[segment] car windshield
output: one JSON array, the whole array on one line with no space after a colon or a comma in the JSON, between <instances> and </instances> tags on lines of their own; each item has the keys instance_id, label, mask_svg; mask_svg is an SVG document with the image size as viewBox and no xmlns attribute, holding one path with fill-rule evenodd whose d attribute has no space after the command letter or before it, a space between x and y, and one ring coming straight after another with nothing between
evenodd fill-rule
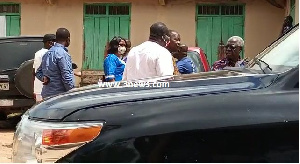
<instances>
[{"instance_id":1,"label":"car windshield","mask_svg":"<svg viewBox=\"0 0 300 164\"><path fill-rule=\"evenodd\" d=\"M298 26L297 26L287 34L273 43L272 45L267 48L254 59L249 63L248 67L251 69L259 70L264 69L268 67L272 69L270 70L275 73L279 73L284 72L299 65L299 33ZM260 64L256 64L255 60L259 60Z\"/></svg>"}]
</instances>

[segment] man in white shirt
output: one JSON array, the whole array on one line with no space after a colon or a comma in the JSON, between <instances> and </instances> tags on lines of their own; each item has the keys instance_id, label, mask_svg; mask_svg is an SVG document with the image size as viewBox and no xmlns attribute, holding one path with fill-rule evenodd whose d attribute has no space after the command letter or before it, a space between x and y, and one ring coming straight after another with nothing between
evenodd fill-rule
<instances>
[{"instance_id":1,"label":"man in white shirt","mask_svg":"<svg viewBox=\"0 0 300 164\"><path fill-rule=\"evenodd\" d=\"M40 50L35 53L34 62L33 66L34 72L35 73L41 64L43 55L53 46L56 38L55 34L45 34L43 38L44 47ZM42 82L35 77L34 82L34 92L35 98L37 102L41 101L42 99L41 93L43 86Z\"/></svg>"},{"instance_id":2,"label":"man in white shirt","mask_svg":"<svg viewBox=\"0 0 300 164\"><path fill-rule=\"evenodd\" d=\"M169 31L167 27L164 23L159 22L153 24L150 28L150 35L149 40L131 49L127 57L127 61L124 72L123 76L123 80L128 81L147 78L151 78L163 76L173 75L174 69L173 65L172 56L170 52L165 48L170 42L168 35Z\"/></svg>"}]
</instances>

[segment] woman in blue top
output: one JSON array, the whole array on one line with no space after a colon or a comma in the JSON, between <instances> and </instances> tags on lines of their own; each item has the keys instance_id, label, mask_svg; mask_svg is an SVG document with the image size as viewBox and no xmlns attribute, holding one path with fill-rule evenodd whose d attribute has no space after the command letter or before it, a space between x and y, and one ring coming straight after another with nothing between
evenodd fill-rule
<instances>
[{"instance_id":1,"label":"woman in blue top","mask_svg":"<svg viewBox=\"0 0 300 164\"><path fill-rule=\"evenodd\" d=\"M124 39L120 37L115 37L110 41L108 50L107 51L108 54L104 61L104 65L105 81L109 82L120 81L122 80L122 78L125 66L125 62L120 59L122 55L126 52L126 43Z\"/></svg>"}]
</instances>

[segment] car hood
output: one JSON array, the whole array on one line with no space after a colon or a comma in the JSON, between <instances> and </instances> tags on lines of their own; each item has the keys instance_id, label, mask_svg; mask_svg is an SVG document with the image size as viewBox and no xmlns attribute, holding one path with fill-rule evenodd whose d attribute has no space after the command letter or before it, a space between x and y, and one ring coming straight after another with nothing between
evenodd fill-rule
<instances>
[{"instance_id":1,"label":"car hood","mask_svg":"<svg viewBox=\"0 0 300 164\"><path fill-rule=\"evenodd\" d=\"M230 71L218 71L214 72L209 72L190 75L185 75L156 79L161 82L169 82L169 88L153 88L141 87L137 88L131 87L109 88L101 88L96 85L89 86L72 90L72 91L52 97L32 107L28 112L30 118L35 119L39 119L51 121L63 121L64 118L77 111L95 107L126 102L132 102L143 99L151 99L164 98L196 94L206 95L213 94L219 94L229 92L234 92L258 89L266 87L270 85L277 75L273 74L253 74L241 73Z\"/></svg>"}]
</instances>

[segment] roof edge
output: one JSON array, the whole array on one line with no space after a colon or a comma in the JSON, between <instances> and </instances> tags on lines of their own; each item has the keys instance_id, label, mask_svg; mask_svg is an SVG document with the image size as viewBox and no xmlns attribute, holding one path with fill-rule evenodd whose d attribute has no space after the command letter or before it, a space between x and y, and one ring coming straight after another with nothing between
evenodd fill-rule
<instances>
[{"instance_id":1,"label":"roof edge","mask_svg":"<svg viewBox=\"0 0 300 164\"><path fill-rule=\"evenodd\" d=\"M23 36L12 36L4 37L0 37L0 40L9 39L14 39L29 38L43 38L43 36L39 35L41 36L37 35L25 35Z\"/></svg>"}]
</instances>

